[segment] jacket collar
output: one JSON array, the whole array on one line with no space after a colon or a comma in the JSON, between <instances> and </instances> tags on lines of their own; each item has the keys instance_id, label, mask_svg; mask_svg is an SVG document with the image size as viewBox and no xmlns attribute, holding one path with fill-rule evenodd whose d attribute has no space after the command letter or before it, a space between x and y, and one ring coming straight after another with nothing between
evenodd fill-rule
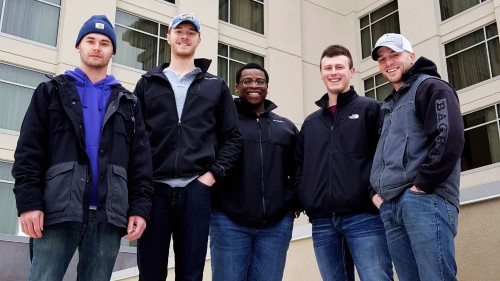
<instances>
[{"instance_id":1,"label":"jacket collar","mask_svg":"<svg viewBox=\"0 0 500 281\"><path fill-rule=\"evenodd\" d=\"M357 97L359 96L355 91L353 86L350 86L350 89L346 92L338 94L337 99L337 107L340 108L345 106L351 101ZM321 108L326 109L328 108L328 102L329 96L328 98L328 93L325 93L319 100L315 102L316 105Z\"/></svg>"},{"instance_id":2,"label":"jacket collar","mask_svg":"<svg viewBox=\"0 0 500 281\"><path fill-rule=\"evenodd\" d=\"M143 77L148 78L152 77L153 76L158 76L164 77L163 72L164 69L168 67L171 63L164 63L150 70L146 73L142 75ZM203 74L206 74L210 65L212 61L212 60L208 59L200 58L199 59L195 59L194 62L195 66L200 68Z\"/></svg>"},{"instance_id":3,"label":"jacket collar","mask_svg":"<svg viewBox=\"0 0 500 281\"><path fill-rule=\"evenodd\" d=\"M235 98L234 100L238 112L246 116L253 117L257 117L257 114L250 108L246 102L239 98ZM264 102L264 112L260 115L264 115L267 114L278 107L278 106L271 101L266 99Z\"/></svg>"}]
</instances>

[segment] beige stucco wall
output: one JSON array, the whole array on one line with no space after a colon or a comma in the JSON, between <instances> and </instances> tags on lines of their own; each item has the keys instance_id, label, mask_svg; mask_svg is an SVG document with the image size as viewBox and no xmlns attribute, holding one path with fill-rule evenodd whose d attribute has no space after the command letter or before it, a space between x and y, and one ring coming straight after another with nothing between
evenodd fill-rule
<instances>
[{"instance_id":1,"label":"beige stucco wall","mask_svg":"<svg viewBox=\"0 0 500 281\"><path fill-rule=\"evenodd\" d=\"M459 215L459 231L456 240L456 251L458 270L458 279L465 281L488 280L500 280L500 223L500 198L479 203L462 206Z\"/></svg>"}]
</instances>

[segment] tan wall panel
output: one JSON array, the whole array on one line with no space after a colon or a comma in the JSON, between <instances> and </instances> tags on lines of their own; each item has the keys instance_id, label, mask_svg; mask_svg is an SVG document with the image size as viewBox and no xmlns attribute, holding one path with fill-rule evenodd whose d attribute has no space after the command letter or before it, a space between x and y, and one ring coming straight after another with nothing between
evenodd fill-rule
<instances>
[{"instance_id":1,"label":"tan wall panel","mask_svg":"<svg viewBox=\"0 0 500 281\"><path fill-rule=\"evenodd\" d=\"M500 280L500 233L500 198L479 203L462 206L459 215L459 228L456 240L456 251L458 270L458 279L465 281L488 280Z\"/></svg>"}]
</instances>

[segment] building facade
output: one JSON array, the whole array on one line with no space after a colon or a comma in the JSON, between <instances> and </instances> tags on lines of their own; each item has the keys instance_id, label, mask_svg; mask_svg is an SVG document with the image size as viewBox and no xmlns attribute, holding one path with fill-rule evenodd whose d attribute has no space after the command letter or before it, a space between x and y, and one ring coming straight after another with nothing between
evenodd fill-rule
<instances>
[{"instance_id":1,"label":"building facade","mask_svg":"<svg viewBox=\"0 0 500 281\"><path fill-rule=\"evenodd\" d=\"M316 109L314 102L325 93L319 74L319 60L324 47L333 44L342 44L351 50L357 71L352 82L357 92L382 101L392 88L378 71L377 65L370 57L370 51L378 37L387 32L401 32L411 41L417 56L425 56L435 62L441 75L457 89L464 119L466 143L462 156L461 205L458 236L456 240L459 280L500 280L498 267L500 240L498 222L500 218L500 117L500 0L422 0L418 1L372 0L347 1L331 0L120 0L109 1L87 0L0 0L0 218L0 280L25 280L28 266L26 239L20 232L13 194L13 180L10 174L14 151L23 117L35 87L49 75L60 74L79 65L79 57L75 49L76 36L83 23L93 14L106 14L114 25L117 35L117 52L108 71L132 91L141 74L169 58L170 54L166 40L168 24L174 15L183 12L190 12L202 22L201 43L196 56L213 59L209 71L224 78L233 91L235 86L235 72L243 63L256 62L263 64L270 73L269 97L278 105L277 113L287 117L300 127L304 117ZM295 222L294 237L289 251L284 280L320 280L312 248L311 231L305 215ZM137 270L134 264L134 246L124 242L122 253L117 264L114 280L137 280ZM205 280L210 280L210 260L208 256Z\"/></svg>"}]
</instances>

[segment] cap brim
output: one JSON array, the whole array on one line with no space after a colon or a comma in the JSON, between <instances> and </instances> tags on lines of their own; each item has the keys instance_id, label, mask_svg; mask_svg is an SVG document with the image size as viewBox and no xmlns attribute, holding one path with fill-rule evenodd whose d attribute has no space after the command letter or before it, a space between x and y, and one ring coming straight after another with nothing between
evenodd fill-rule
<instances>
[{"instance_id":1,"label":"cap brim","mask_svg":"<svg viewBox=\"0 0 500 281\"><path fill-rule=\"evenodd\" d=\"M381 47L385 47L389 48L395 52L399 53L405 51L403 49L393 45L388 45L382 44L376 47L372 50L371 56L374 61L377 61L378 59L378 52Z\"/></svg>"},{"instance_id":2,"label":"cap brim","mask_svg":"<svg viewBox=\"0 0 500 281\"><path fill-rule=\"evenodd\" d=\"M200 32L200 31L194 22L188 19L185 19L180 21L174 25L173 25L168 28L178 28L176 27L182 23L189 23L193 25L198 32Z\"/></svg>"}]
</instances>

